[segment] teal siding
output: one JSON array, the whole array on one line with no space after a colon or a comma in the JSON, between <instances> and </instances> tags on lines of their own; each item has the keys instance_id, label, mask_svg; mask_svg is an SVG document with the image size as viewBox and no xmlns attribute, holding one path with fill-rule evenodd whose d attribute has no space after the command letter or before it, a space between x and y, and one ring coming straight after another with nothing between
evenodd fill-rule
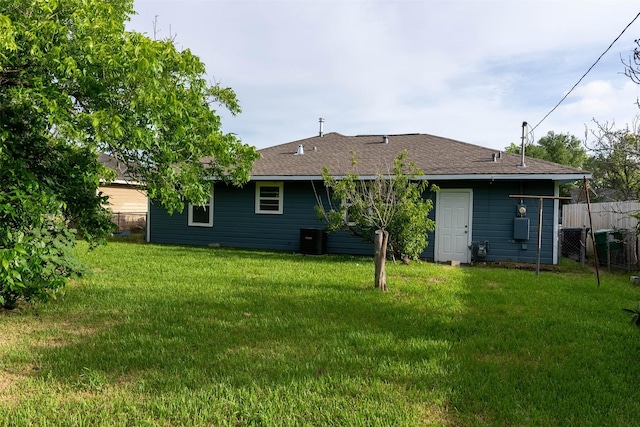
<instances>
[{"instance_id":1,"label":"teal siding","mask_svg":"<svg viewBox=\"0 0 640 427\"><path fill-rule=\"evenodd\" d=\"M171 216L157 203L152 203L150 211L150 242L195 245L216 245L232 247L279 250L297 252L300 248L299 242L300 228L325 228L324 223L318 220L315 209L316 201L311 182L285 182L283 187L284 201L282 214L255 214L255 183L251 182L242 188L216 184L214 194L214 214L213 227L189 227L187 209ZM372 255L373 251L372 246L344 233L331 233L328 237L328 252L333 253L360 254Z\"/></svg>"},{"instance_id":2,"label":"teal siding","mask_svg":"<svg viewBox=\"0 0 640 427\"><path fill-rule=\"evenodd\" d=\"M489 241L489 251L485 260L493 261L536 262L537 252L538 212L538 199L523 199L524 203L527 207L527 216L530 220L529 240L513 240L513 220L516 216L516 207L521 201L509 198L510 195L520 194L553 196L554 188L554 182L549 181L519 182L490 181L480 182L465 182L455 183L455 187L448 183L438 183L443 188L473 188L473 207L472 240L480 242ZM541 263L553 263L553 200L545 200L543 206L542 245L541 256Z\"/></svg>"},{"instance_id":3,"label":"teal siding","mask_svg":"<svg viewBox=\"0 0 640 427\"><path fill-rule=\"evenodd\" d=\"M316 199L310 182L292 181L283 183L284 198L283 215L255 214L255 183L251 182L241 189L216 183L214 198L214 227L189 227L187 223L187 209L171 216L155 202L150 205L150 242L195 245L215 245L247 248L281 250L295 252L299 251L300 228L324 228L324 224L318 220L315 210ZM489 242L489 250L486 261L536 262L538 211L538 200L526 199L530 224L529 241L517 241L513 239L513 221L519 201L508 198L512 194L553 195L553 182L549 180L532 182L508 181L475 181L435 182L442 188L473 188L473 208L472 241ZM343 232L329 233L327 248L329 253L337 253L359 255L373 255L373 246ZM553 200L546 200L544 208L541 262L552 263L553 233ZM435 234L430 232L428 246L421 256L428 260L434 260ZM432 219L435 214L435 194L426 194L434 200L434 208L431 213Z\"/></svg>"}]
</instances>

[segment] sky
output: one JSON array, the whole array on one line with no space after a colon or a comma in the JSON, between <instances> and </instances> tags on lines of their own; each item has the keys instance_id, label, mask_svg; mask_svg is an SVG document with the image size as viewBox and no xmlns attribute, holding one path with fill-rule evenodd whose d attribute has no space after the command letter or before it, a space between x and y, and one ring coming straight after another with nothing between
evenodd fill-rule
<instances>
[{"instance_id":1,"label":"sky","mask_svg":"<svg viewBox=\"0 0 640 427\"><path fill-rule=\"evenodd\" d=\"M209 81L233 88L243 111L235 117L222 109L223 131L235 133L244 143L263 148L319 135L319 118L324 118L324 132L336 132L346 135L419 133L436 135L500 150L512 143L521 144L522 122L528 122L527 139L533 143L551 131L585 139L585 133L596 128L594 121L613 123L620 128L631 126L640 109L636 103L640 97L640 87L624 75L622 60L628 61L640 36L640 17L636 20L554 112L545 117L640 12L639 0L369 0L134 0L135 11L127 28L158 38L172 37L179 49L189 49L206 64Z\"/></svg>"}]
</instances>

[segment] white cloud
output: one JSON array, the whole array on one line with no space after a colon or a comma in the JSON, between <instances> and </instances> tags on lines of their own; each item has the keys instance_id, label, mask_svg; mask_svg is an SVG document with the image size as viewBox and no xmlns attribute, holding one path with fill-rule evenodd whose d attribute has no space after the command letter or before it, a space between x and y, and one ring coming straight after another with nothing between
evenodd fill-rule
<instances>
[{"instance_id":1,"label":"white cloud","mask_svg":"<svg viewBox=\"0 0 640 427\"><path fill-rule=\"evenodd\" d=\"M639 87L630 81L622 82L616 82L601 80L594 80L577 89L573 94L573 101L567 104L565 114L591 114L595 117L602 116L607 117L613 115L618 112L628 112L634 105L637 98L640 94Z\"/></svg>"},{"instance_id":2,"label":"white cloud","mask_svg":"<svg viewBox=\"0 0 640 427\"><path fill-rule=\"evenodd\" d=\"M136 0L135 7L141 14L132 20L130 28L151 33L155 14L163 35L176 32L178 44L189 48L203 59L212 77L236 90L244 111L239 117L222 117L225 128L238 134L244 141L260 148L316 135L319 116L326 118L325 130L347 134L416 132L436 134L499 149L519 140L521 123L525 120L533 124L542 119L640 10L637 1L594 0L516 1L467 0L387 1L351 1ZM540 137L550 130L580 135L594 116L630 120L639 89L621 74L620 56L627 57L640 35L640 20L634 24L567 100L535 130Z\"/></svg>"},{"instance_id":3,"label":"white cloud","mask_svg":"<svg viewBox=\"0 0 640 427\"><path fill-rule=\"evenodd\" d=\"M554 115L549 118L546 129L553 130L553 126L563 126L569 132L584 139L585 132L596 128L594 120L601 123L614 122L623 127L634 120L635 116L639 114L640 110L636 103L640 93L640 86L624 79L616 80L594 80L576 89Z\"/></svg>"}]
</instances>

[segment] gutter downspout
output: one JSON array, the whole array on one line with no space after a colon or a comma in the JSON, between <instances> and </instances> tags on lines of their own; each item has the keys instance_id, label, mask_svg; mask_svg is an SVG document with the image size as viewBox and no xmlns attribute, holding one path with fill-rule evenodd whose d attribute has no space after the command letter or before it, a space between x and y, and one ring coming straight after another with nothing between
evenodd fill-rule
<instances>
[{"instance_id":1,"label":"gutter downspout","mask_svg":"<svg viewBox=\"0 0 640 427\"><path fill-rule=\"evenodd\" d=\"M148 203L148 208L146 216L146 234L145 238L147 243L150 243L151 236L150 227L150 222L151 214L150 216L151 210L151 204L150 199L151 198L147 197Z\"/></svg>"}]
</instances>

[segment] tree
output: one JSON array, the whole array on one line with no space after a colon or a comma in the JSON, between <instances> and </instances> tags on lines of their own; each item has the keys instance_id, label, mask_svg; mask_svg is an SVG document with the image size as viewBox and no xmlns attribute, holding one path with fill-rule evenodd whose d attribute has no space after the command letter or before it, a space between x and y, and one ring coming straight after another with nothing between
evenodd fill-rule
<instances>
[{"instance_id":1,"label":"tree","mask_svg":"<svg viewBox=\"0 0 640 427\"><path fill-rule=\"evenodd\" d=\"M541 159L578 168L582 168L586 163L589 157L580 140L575 136L568 134L556 134L550 130L545 137L540 138L536 144L525 147L525 156ZM512 143L504 150L510 153L521 154L521 146Z\"/></svg>"},{"instance_id":2,"label":"tree","mask_svg":"<svg viewBox=\"0 0 640 427\"><path fill-rule=\"evenodd\" d=\"M432 200L423 198L429 186L427 180L417 180L422 173L413 163L406 164L407 152L403 151L395 159L393 171L383 175L379 173L374 180L364 180L354 173L340 179L331 176L329 168L324 168L323 175L324 185L327 192L326 205L317 194L317 210L319 218L327 222L329 231L344 230L374 244L375 252L375 286L386 291L386 274L385 263L388 249L393 255L409 259L416 259L428 245L427 232L435 230L435 222L428 217L433 205ZM437 187L432 185L431 190L436 191ZM353 165L358 165L354 156Z\"/></svg>"},{"instance_id":3,"label":"tree","mask_svg":"<svg viewBox=\"0 0 640 427\"><path fill-rule=\"evenodd\" d=\"M640 141L640 136L630 128L616 129L614 124L596 122L597 129L591 131L591 135L595 138L593 142L588 142L589 147L593 154L589 161L588 166L592 172L591 186L597 194L609 193L609 197L623 201L640 199L640 153L638 145ZM597 195L594 200L601 199Z\"/></svg>"},{"instance_id":4,"label":"tree","mask_svg":"<svg viewBox=\"0 0 640 427\"><path fill-rule=\"evenodd\" d=\"M544 137L540 138L536 144L526 146L525 151L526 156L540 159L570 166L577 168L583 168L589 160L589 156L581 141L575 136L568 134L556 134L551 130ZM560 186L560 195L565 196L570 196L571 189L576 187L576 183L568 183ZM521 146L512 143L504 150L510 153L521 154Z\"/></svg>"},{"instance_id":5,"label":"tree","mask_svg":"<svg viewBox=\"0 0 640 427\"><path fill-rule=\"evenodd\" d=\"M633 51L628 61L622 61L625 69L624 74L629 77L631 81L637 84L640 84L640 39L635 40L636 46Z\"/></svg>"},{"instance_id":6,"label":"tree","mask_svg":"<svg viewBox=\"0 0 640 427\"><path fill-rule=\"evenodd\" d=\"M154 40L142 34L125 30L125 22L133 11L133 0L0 0L0 179L3 184L0 193L0 305L11 306L19 300L46 299L60 289L66 278L81 271L70 250L75 243L74 228L92 243L101 242L111 230L110 213L104 208L105 198L97 192L98 183L111 175L98 162L98 153L107 152L127 166L129 175L136 181L145 183L148 194L171 212L182 210L186 200L202 204L208 197L211 177L239 185L248 180L252 163L258 156L254 148L243 144L235 135L222 132L220 117L212 107L217 105L237 115L241 109L231 88L207 83L204 64L188 50L178 51L171 40Z\"/></svg>"},{"instance_id":7,"label":"tree","mask_svg":"<svg viewBox=\"0 0 640 427\"><path fill-rule=\"evenodd\" d=\"M636 116L632 125L617 130L615 123L593 121L597 127L589 131L594 140L585 144L594 153L589 160L587 167L592 171L591 185L598 195L607 194L608 198L613 198L617 200L640 200L640 116ZM636 45L630 58L622 61L625 69L624 74L636 84L640 84L640 40L635 40ZM596 196L595 200L604 198ZM636 101L639 106L640 102Z\"/></svg>"}]
</instances>

